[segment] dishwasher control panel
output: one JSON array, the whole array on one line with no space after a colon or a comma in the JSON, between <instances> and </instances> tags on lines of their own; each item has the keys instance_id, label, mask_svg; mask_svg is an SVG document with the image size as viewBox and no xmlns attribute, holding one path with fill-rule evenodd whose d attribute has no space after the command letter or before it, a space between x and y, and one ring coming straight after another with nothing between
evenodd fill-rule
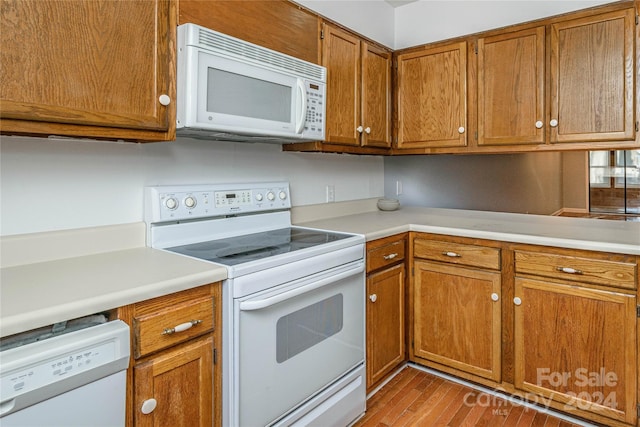
<instances>
[{"instance_id":1,"label":"dishwasher control panel","mask_svg":"<svg viewBox=\"0 0 640 427\"><path fill-rule=\"evenodd\" d=\"M128 325L119 319L60 335L13 347L0 352L0 418L4 416L110 375L124 371L128 368L130 353L130 330Z\"/></svg>"},{"instance_id":2,"label":"dishwasher control panel","mask_svg":"<svg viewBox=\"0 0 640 427\"><path fill-rule=\"evenodd\" d=\"M107 364L112 361L115 353L115 343L112 341L63 355L58 355L48 360L41 361L36 364L23 369L8 373L3 372L0 382L0 391L3 401L13 396L43 387L55 382Z\"/></svg>"}]
</instances>

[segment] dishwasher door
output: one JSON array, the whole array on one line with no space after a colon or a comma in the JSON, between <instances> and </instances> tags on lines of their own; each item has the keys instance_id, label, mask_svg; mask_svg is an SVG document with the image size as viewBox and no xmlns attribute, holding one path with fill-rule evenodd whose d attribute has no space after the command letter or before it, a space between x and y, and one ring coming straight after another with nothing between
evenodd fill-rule
<instances>
[{"instance_id":1,"label":"dishwasher door","mask_svg":"<svg viewBox=\"0 0 640 427\"><path fill-rule=\"evenodd\" d=\"M129 327L124 322L117 320L0 352L0 424L4 427L30 426L49 427L122 427L125 423L126 371L129 360Z\"/></svg>"}]
</instances>

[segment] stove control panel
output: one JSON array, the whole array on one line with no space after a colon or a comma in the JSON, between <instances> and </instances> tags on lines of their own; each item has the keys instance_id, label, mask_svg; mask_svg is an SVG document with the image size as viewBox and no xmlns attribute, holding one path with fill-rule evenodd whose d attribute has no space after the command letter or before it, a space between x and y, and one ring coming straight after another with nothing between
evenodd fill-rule
<instances>
[{"instance_id":1,"label":"stove control panel","mask_svg":"<svg viewBox=\"0 0 640 427\"><path fill-rule=\"evenodd\" d=\"M242 214L291 209L289 182L271 182L254 184L223 184L201 185L161 186L146 187L145 192L145 220L148 224L153 223Z\"/></svg>"}]
</instances>

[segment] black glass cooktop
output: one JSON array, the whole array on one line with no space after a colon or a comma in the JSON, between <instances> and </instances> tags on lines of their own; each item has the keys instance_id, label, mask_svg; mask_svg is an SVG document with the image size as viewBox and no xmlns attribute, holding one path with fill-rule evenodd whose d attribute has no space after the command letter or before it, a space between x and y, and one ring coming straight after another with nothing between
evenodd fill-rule
<instances>
[{"instance_id":1,"label":"black glass cooktop","mask_svg":"<svg viewBox=\"0 0 640 427\"><path fill-rule=\"evenodd\" d=\"M352 237L351 235L325 231L291 227L264 232L244 235L227 238L172 247L166 250L200 259L231 266L272 256L279 255L328 243Z\"/></svg>"}]
</instances>

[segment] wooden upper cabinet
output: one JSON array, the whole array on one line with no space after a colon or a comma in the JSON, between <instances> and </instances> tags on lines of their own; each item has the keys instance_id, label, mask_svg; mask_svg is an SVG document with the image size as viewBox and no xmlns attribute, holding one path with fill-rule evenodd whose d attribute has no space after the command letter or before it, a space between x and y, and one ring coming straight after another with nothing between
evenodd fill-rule
<instances>
[{"instance_id":1,"label":"wooden upper cabinet","mask_svg":"<svg viewBox=\"0 0 640 427\"><path fill-rule=\"evenodd\" d=\"M324 38L322 48L322 65L327 68L327 90L326 129L325 138L328 142L358 146L360 143L357 129L360 125L361 109L361 87L359 83L361 74L361 40L354 35L335 27L324 24Z\"/></svg>"},{"instance_id":2,"label":"wooden upper cabinet","mask_svg":"<svg viewBox=\"0 0 640 427\"><path fill-rule=\"evenodd\" d=\"M362 145L367 146L387 148L391 146L391 53L368 43L362 42L362 117L361 124L364 128L362 134Z\"/></svg>"},{"instance_id":3,"label":"wooden upper cabinet","mask_svg":"<svg viewBox=\"0 0 640 427\"><path fill-rule=\"evenodd\" d=\"M467 43L465 41L443 46L398 55L398 83L398 148L462 147L467 145Z\"/></svg>"},{"instance_id":4,"label":"wooden upper cabinet","mask_svg":"<svg viewBox=\"0 0 640 427\"><path fill-rule=\"evenodd\" d=\"M551 24L551 54L550 65L551 101L550 142L555 143L590 141L631 140L635 139L634 86L634 57L635 15L633 7L622 10Z\"/></svg>"},{"instance_id":5,"label":"wooden upper cabinet","mask_svg":"<svg viewBox=\"0 0 640 427\"><path fill-rule=\"evenodd\" d=\"M192 23L271 49L314 63L318 64L320 57L320 41L318 34L320 19L319 17L292 2L284 0L258 1L216 0L180 0L178 4L179 10L179 24Z\"/></svg>"},{"instance_id":6,"label":"wooden upper cabinet","mask_svg":"<svg viewBox=\"0 0 640 427\"><path fill-rule=\"evenodd\" d=\"M365 41L355 35L334 26L324 23L323 28L323 58L322 63L327 69L327 110L326 141L330 143L357 146L390 147L391 132L390 101L391 73L391 53Z\"/></svg>"},{"instance_id":7,"label":"wooden upper cabinet","mask_svg":"<svg viewBox=\"0 0 640 427\"><path fill-rule=\"evenodd\" d=\"M478 145L542 144L545 140L544 126L545 118L544 87L545 67L545 27L541 26L530 29L478 39L478 94L477 98L478 116Z\"/></svg>"},{"instance_id":8,"label":"wooden upper cabinet","mask_svg":"<svg viewBox=\"0 0 640 427\"><path fill-rule=\"evenodd\" d=\"M173 139L175 132L175 47L175 18L170 0L92 1L77 1L3 0L0 4L1 39L0 62L0 114L3 133L49 134L146 140L160 140ZM169 101L168 107L162 104L161 97Z\"/></svg>"}]
</instances>

